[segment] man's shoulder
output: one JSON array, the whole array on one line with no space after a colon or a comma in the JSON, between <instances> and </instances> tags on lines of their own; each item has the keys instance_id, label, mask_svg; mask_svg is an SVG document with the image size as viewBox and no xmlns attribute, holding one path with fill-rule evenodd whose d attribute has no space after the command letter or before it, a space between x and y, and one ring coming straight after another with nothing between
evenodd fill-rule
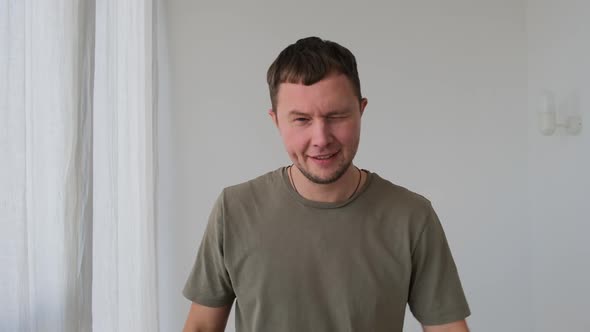
<instances>
[{"instance_id":1,"label":"man's shoulder","mask_svg":"<svg viewBox=\"0 0 590 332\"><path fill-rule=\"evenodd\" d=\"M373 178L372 182L371 195L374 195L377 199L385 201L391 204L402 206L420 208L429 207L431 204L430 200L423 195L378 175L377 173L372 173Z\"/></svg>"},{"instance_id":2,"label":"man's shoulder","mask_svg":"<svg viewBox=\"0 0 590 332\"><path fill-rule=\"evenodd\" d=\"M226 195L232 198L250 197L253 195L258 195L271 192L278 189L281 184L282 179L281 178L282 167L277 169L269 171L261 175L255 177L249 180L225 187L223 190Z\"/></svg>"},{"instance_id":3,"label":"man's shoulder","mask_svg":"<svg viewBox=\"0 0 590 332\"><path fill-rule=\"evenodd\" d=\"M379 176L374 173L374 182L367 201L371 202L370 207L376 215L385 216L407 228L409 236L414 239L418 236L431 219L433 211L431 201L423 195Z\"/></svg>"}]
</instances>

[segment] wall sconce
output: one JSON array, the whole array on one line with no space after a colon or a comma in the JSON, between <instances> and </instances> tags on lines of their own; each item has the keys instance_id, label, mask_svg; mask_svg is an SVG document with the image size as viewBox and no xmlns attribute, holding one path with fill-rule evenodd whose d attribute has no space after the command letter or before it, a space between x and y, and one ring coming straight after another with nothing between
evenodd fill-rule
<instances>
[{"instance_id":1,"label":"wall sconce","mask_svg":"<svg viewBox=\"0 0 590 332\"><path fill-rule=\"evenodd\" d=\"M565 122L557 122L557 108L554 95L552 92L547 91L542 94L540 108L538 114L539 129L542 135L549 136L554 134L557 128L565 128L566 134L575 136L580 134L582 127L582 117L578 114L568 114L565 118Z\"/></svg>"}]
</instances>

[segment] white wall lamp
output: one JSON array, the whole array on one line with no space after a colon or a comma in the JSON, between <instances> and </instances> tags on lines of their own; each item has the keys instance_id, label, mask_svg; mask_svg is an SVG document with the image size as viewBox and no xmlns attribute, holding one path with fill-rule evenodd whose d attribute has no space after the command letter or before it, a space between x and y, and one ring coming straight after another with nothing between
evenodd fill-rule
<instances>
[{"instance_id":1,"label":"white wall lamp","mask_svg":"<svg viewBox=\"0 0 590 332\"><path fill-rule=\"evenodd\" d=\"M563 117L566 122L558 122L557 117L556 104L554 94L551 92L547 91L542 94L541 102L538 114L539 126L540 133L546 136L550 136L554 134L557 128L564 128L566 133L573 136L579 135L582 129L582 117L578 114L569 114Z\"/></svg>"}]
</instances>

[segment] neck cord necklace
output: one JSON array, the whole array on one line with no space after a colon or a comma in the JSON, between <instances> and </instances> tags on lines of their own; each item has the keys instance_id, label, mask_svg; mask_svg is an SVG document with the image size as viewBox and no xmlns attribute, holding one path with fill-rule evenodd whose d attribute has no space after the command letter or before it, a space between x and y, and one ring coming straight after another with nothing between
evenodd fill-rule
<instances>
[{"instance_id":1,"label":"neck cord necklace","mask_svg":"<svg viewBox=\"0 0 590 332\"><path fill-rule=\"evenodd\" d=\"M356 187L354 191L348 198L348 199L352 198L357 191L360 185L362 177L361 171L358 167L354 166L356 167L359 173L359 180ZM294 180L292 174L291 169L293 165L290 165L288 168L289 175L291 183L295 191L299 194L299 193L294 183Z\"/></svg>"}]
</instances>

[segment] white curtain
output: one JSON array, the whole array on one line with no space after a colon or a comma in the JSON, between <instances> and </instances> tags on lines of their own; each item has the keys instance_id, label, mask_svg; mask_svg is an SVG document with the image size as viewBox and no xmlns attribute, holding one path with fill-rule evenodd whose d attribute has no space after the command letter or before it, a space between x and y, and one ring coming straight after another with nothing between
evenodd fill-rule
<instances>
[{"instance_id":1,"label":"white curtain","mask_svg":"<svg viewBox=\"0 0 590 332\"><path fill-rule=\"evenodd\" d=\"M158 331L156 291L156 265L154 211L154 159L155 135L153 119L154 91L153 84L152 5L150 1L140 0L97 1L96 65L94 125L94 186L95 190L94 203L94 245L93 314L94 326L97 331Z\"/></svg>"},{"instance_id":2,"label":"white curtain","mask_svg":"<svg viewBox=\"0 0 590 332\"><path fill-rule=\"evenodd\" d=\"M0 0L0 268L0 331L158 331L154 220L155 132L153 118L156 81L154 77L152 0L115 1L53 0Z\"/></svg>"}]
</instances>

